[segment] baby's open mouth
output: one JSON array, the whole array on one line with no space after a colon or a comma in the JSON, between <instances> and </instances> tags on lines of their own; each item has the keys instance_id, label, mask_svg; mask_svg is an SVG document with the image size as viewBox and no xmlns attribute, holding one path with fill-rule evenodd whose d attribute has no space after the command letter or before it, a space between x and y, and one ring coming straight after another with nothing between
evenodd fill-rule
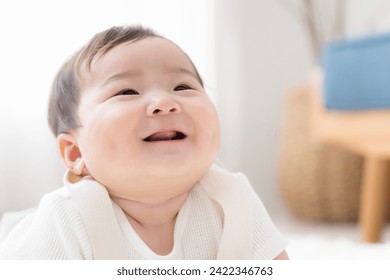
<instances>
[{"instance_id":1,"label":"baby's open mouth","mask_svg":"<svg viewBox=\"0 0 390 280\"><path fill-rule=\"evenodd\" d=\"M142 140L148 142L162 141L181 140L186 138L188 136L183 133L179 131L165 131L163 132L158 132L151 135L144 139Z\"/></svg>"}]
</instances>

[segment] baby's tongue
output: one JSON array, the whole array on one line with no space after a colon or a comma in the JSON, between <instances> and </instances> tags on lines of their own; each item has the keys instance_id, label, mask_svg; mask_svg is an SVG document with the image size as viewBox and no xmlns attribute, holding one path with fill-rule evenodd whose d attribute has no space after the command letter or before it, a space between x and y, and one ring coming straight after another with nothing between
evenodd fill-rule
<instances>
[{"instance_id":1,"label":"baby's tongue","mask_svg":"<svg viewBox=\"0 0 390 280\"><path fill-rule=\"evenodd\" d=\"M176 136L176 132L172 131L168 131L166 132L159 132L154 134L149 137L148 136L148 141L158 141L171 140Z\"/></svg>"}]
</instances>

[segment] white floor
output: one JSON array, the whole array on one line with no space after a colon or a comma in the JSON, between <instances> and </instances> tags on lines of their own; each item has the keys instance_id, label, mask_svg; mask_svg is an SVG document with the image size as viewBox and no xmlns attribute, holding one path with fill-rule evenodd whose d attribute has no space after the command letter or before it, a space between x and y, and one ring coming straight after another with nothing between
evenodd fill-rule
<instances>
[{"instance_id":1,"label":"white floor","mask_svg":"<svg viewBox=\"0 0 390 280\"><path fill-rule=\"evenodd\" d=\"M299 220L287 214L282 217L273 220L278 228L284 235L289 243L287 250L291 259L300 260L330 260L334 259L343 260L385 260L390 259L390 224L386 225L382 233L382 239L380 243L370 244L361 242L359 227L357 223L324 223L310 222Z\"/></svg>"}]
</instances>

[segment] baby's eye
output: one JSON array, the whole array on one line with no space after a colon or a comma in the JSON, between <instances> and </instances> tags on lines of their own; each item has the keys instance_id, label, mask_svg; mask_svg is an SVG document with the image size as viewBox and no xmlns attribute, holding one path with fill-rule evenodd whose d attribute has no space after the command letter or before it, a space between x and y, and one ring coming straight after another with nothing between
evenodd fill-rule
<instances>
[{"instance_id":1,"label":"baby's eye","mask_svg":"<svg viewBox=\"0 0 390 280\"><path fill-rule=\"evenodd\" d=\"M135 91L137 90L129 89L124 89L120 91L114 96L129 95L139 95L139 92Z\"/></svg>"},{"instance_id":2,"label":"baby's eye","mask_svg":"<svg viewBox=\"0 0 390 280\"><path fill-rule=\"evenodd\" d=\"M176 86L174 89L174 91L180 91L192 89L191 87L185 84L183 84Z\"/></svg>"}]
</instances>

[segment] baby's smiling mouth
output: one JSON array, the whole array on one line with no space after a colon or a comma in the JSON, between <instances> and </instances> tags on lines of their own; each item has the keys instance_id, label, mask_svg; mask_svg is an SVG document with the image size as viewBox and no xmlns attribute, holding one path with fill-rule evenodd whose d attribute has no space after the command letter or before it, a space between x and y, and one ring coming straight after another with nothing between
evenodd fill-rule
<instances>
[{"instance_id":1,"label":"baby's smiling mouth","mask_svg":"<svg viewBox=\"0 0 390 280\"><path fill-rule=\"evenodd\" d=\"M163 141L182 140L186 138L188 136L183 133L179 131L163 131L161 132L157 132L151 135L144 139L143 140L143 141L150 142Z\"/></svg>"}]
</instances>

